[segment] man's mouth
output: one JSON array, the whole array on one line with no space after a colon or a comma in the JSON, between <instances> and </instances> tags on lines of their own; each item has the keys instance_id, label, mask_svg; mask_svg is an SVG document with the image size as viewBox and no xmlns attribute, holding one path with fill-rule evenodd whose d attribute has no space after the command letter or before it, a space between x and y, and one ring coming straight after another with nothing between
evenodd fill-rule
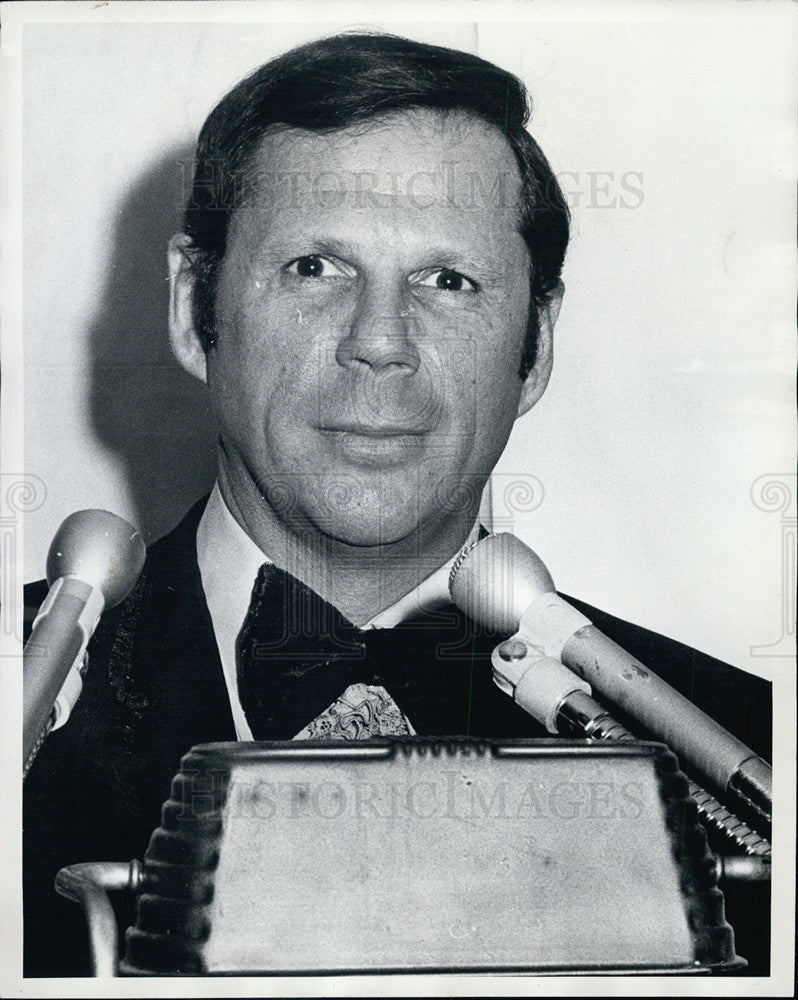
<instances>
[{"instance_id":1,"label":"man's mouth","mask_svg":"<svg viewBox=\"0 0 798 1000\"><path fill-rule=\"evenodd\" d=\"M423 446L425 436L429 431L425 428L401 426L397 424L377 424L345 423L319 427L319 431L330 443L339 456L353 463L370 467L400 465L412 458Z\"/></svg>"},{"instance_id":2,"label":"man's mouth","mask_svg":"<svg viewBox=\"0 0 798 1000\"><path fill-rule=\"evenodd\" d=\"M377 439L407 436L420 436L428 432L428 428L410 426L401 424L341 423L321 426L320 430L327 433L348 434Z\"/></svg>"}]
</instances>

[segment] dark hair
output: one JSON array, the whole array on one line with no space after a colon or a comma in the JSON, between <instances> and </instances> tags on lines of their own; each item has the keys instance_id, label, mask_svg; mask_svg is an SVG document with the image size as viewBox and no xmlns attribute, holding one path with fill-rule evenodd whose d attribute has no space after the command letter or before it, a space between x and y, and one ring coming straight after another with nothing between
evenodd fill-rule
<instances>
[{"instance_id":1,"label":"dark hair","mask_svg":"<svg viewBox=\"0 0 798 1000\"><path fill-rule=\"evenodd\" d=\"M208 116L199 137L192 192L184 214L184 232L192 239L191 258L195 276L194 321L206 351L215 344L215 297L219 267L224 256L229 223L240 196L240 185L268 129L281 125L319 133L332 132L408 109L459 111L478 118L502 131L515 155L522 179L519 230L527 245L532 263L530 278L531 303L520 374L523 379L535 363L539 333L537 307L545 305L559 280L569 235L569 212L562 191L541 149L525 128L530 116L530 103L523 83L513 75L474 55L386 34L347 32L300 46L264 64L227 94Z\"/></svg>"}]
</instances>

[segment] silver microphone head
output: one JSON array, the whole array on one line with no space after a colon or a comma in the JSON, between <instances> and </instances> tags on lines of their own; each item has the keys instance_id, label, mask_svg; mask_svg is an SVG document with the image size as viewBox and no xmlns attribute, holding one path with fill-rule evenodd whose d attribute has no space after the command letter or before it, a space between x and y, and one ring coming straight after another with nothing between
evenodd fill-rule
<instances>
[{"instance_id":1,"label":"silver microphone head","mask_svg":"<svg viewBox=\"0 0 798 1000\"><path fill-rule=\"evenodd\" d=\"M123 519L105 510L88 509L73 513L63 521L52 542L48 553L46 569L48 585L60 577L73 576L102 591L106 607L112 607L122 601L132 589L143 567L146 553L144 542L138 530Z\"/></svg>"},{"instance_id":2,"label":"silver microphone head","mask_svg":"<svg viewBox=\"0 0 798 1000\"><path fill-rule=\"evenodd\" d=\"M511 634L517 631L521 616L538 596L555 591L554 583L543 561L517 537L508 533L491 534L474 543L460 555L453 565L449 580L449 588L453 601L466 615L486 627L501 633Z\"/></svg>"}]
</instances>

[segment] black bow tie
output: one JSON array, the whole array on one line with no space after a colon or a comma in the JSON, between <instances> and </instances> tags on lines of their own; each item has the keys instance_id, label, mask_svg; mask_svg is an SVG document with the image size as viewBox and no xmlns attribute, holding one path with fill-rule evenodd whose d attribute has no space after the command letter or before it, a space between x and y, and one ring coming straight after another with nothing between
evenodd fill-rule
<instances>
[{"instance_id":1,"label":"black bow tie","mask_svg":"<svg viewBox=\"0 0 798 1000\"><path fill-rule=\"evenodd\" d=\"M491 682L490 652L500 637L483 632L452 606L417 615L393 628L360 631L337 610L292 575L268 564L261 567L253 589L251 603L236 644L239 697L255 740L291 739L326 710L354 683L383 687L420 735L490 735L499 715L503 731L516 714L524 721L518 735L528 734L529 720Z\"/></svg>"}]
</instances>

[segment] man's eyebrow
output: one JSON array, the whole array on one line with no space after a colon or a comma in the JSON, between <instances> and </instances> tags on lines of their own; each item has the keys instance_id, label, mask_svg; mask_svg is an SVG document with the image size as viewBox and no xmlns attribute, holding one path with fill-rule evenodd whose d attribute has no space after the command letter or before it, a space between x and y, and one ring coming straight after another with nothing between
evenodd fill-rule
<instances>
[{"instance_id":1,"label":"man's eyebrow","mask_svg":"<svg viewBox=\"0 0 798 1000\"><path fill-rule=\"evenodd\" d=\"M467 277L469 272L487 281L500 281L507 275L507 269L496 262L469 252L462 251L452 247L440 245L424 251L420 258L421 263L417 269L421 270L435 267L444 268L464 273Z\"/></svg>"},{"instance_id":2,"label":"man's eyebrow","mask_svg":"<svg viewBox=\"0 0 798 1000\"><path fill-rule=\"evenodd\" d=\"M346 239L333 236L315 235L288 237L269 233L257 252L257 256L270 259L295 258L300 256L327 255L349 260L359 256L355 244Z\"/></svg>"},{"instance_id":3,"label":"man's eyebrow","mask_svg":"<svg viewBox=\"0 0 798 1000\"><path fill-rule=\"evenodd\" d=\"M344 238L333 236L322 236L312 237L311 243L317 248L315 252L325 255L339 257L350 261L354 259L359 255L355 244Z\"/></svg>"}]
</instances>

